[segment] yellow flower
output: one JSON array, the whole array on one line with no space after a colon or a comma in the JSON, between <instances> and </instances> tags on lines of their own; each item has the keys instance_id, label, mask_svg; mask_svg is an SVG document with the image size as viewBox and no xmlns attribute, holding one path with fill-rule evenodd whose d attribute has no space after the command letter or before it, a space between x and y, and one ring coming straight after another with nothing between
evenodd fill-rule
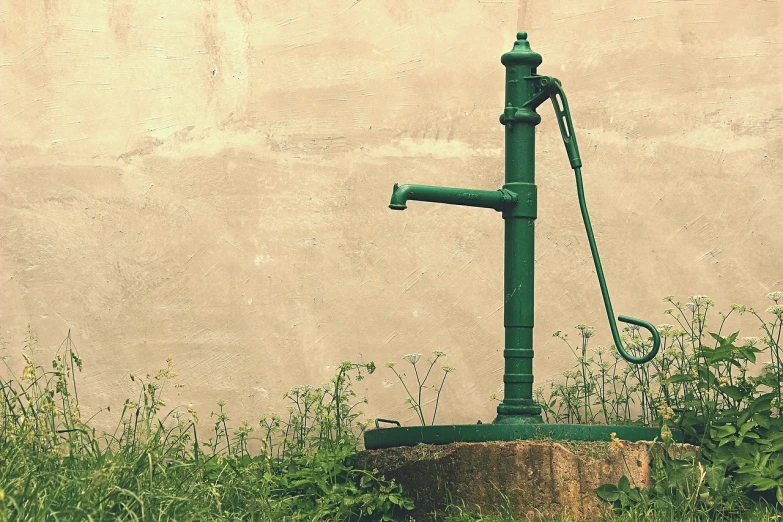
<instances>
[{"instance_id":1,"label":"yellow flower","mask_svg":"<svg viewBox=\"0 0 783 522\"><path fill-rule=\"evenodd\" d=\"M36 380L36 375L35 366L33 362L27 355L23 354L23 356L27 364L22 371L22 379L27 380L31 382Z\"/></svg>"},{"instance_id":2,"label":"yellow flower","mask_svg":"<svg viewBox=\"0 0 783 522\"><path fill-rule=\"evenodd\" d=\"M618 449L622 449L624 448L624 444L621 440L617 438L616 433L617 432L613 432L610 434L611 440L611 446L614 447Z\"/></svg>"},{"instance_id":3,"label":"yellow flower","mask_svg":"<svg viewBox=\"0 0 783 522\"><path fill-rule=\"evenodd\" d=\"M196 411L191 407L189 407L187 411L189 412L192 417L194 424L199 424L199 419Z\"/></svg>"},{"instance_id":4,"label":"yellow flower","mask_svg":"<svg viewBox=\"0 0 783 522\"><path fill-rule=\"evenodd\" d=\"M675 415L673 410L665 401L658 407L658 412L665 421L671 420Z\"/></svg>"}]
</instances>

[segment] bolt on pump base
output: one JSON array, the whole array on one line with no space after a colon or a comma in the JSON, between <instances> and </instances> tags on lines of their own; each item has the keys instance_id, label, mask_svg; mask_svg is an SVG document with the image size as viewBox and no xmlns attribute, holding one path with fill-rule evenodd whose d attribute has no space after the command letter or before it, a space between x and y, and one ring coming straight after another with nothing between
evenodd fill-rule
<instances>
[{"instance_id":1,"label":"bolt on pump base","mask_svg":"<svg viewBox=\"0 0 783 522\"><path fill-rule=\"evenodd\" d=\"M625 350L618 331L586 206L582 184L580 156L565 94L558 79L536 74L543 57L531 50L526 32L519 32L512 50L502 55L501 60L506 69L505 107L499 121L505 128L505 184L496 191L417 185L394 185L389 207L394 210L405 210L409 200L488 208L502 213L505 229L504 284L505 371L503 376L504 398L497 408L497 416L492 424L401 427L397 421L376 419L376 428L393 423L396 427L368 430L365 434L365 446L369 449L419 444L444 444L458 442L508 441L543 437L557 440L608 441L612 432L625 441L652 440L659 435L659 429L630 426L543 424L541 410L533 398L534 256L534 222L537 216L537 189L535 183L535 128L542 120L536 109L547 100L552 101L570 164L575 173L578 198L615 346L625 359L634 364L649 362L658 352L660 341L659 333L649 322L621 315L618 320L647 329L652 339L652 349L644 356L635 356Z\"/></svg>"}]
</instances>

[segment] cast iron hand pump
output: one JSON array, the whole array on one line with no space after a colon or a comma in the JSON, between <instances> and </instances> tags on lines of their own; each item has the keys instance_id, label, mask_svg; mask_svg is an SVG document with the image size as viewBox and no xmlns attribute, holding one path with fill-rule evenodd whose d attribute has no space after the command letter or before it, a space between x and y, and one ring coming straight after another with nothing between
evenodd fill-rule
<instances>
[{"instance_id":1,"label":"cast iron hand pump","mask_svg":"<svg viewBox=\"0 0 783 522\"><path fill-rule=\"evenodd\" d=\"M651 440L656 434L647 428L622 429L616 426L543 425L540 406L533 400L534 252L534 221L537 216L537 191L535 183L535 127L542 121L535 109L550 98L552 102L571 167L575 172L578 200L614 342L620 354L631 363L646 363L656 356L660 345L660 335L649 322L621 315L616 319L647 329L652 339L652 348L646 355L638 356L627 353L619 334L585 201L581 171L582 165L566 97L558 79L537 74L537 68L542 62L541 56L531 50L526 32L519 32L512 50L502 56L501 61L506 68L505 108L499 122L505 126L505 183L501 189L494 191L419 185L395 185L389 208L403 211L410 200L489 208L501 212L505 223L504 286L505 367L504 378L504 397L497 409L498 415L492 425L463 425L408 428L400 427L366 432L365 441L368 448L419 443L443 443L459 441L508 440L542 435L558 439L608 440L609 430L615 431L627 440Z\"/></svg>"}]
</instances>

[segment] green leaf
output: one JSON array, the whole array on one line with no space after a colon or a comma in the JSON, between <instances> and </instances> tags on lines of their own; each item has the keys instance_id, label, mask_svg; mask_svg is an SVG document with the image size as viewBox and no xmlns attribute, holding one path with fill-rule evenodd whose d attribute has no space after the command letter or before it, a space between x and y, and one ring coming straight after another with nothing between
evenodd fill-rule
<instances>
[{"instance_id":1,"label":"green leaf","mask_svg":"<svg viewBox=\"0 0 783 522\"><path fill-rule=\"evenodd\" d=\"M755 477L749 481L749 484L755 487L756 491L767 491L780 486L777 481L769 478L763 477Z\"/></svg>"},{"instance_id":2,"label":"green leaf","mask_svg":"<svg viewBox=\"0 0 783 522\"><path fill-rule=\"evenodd\" d=\"M710 333L709 335L718 342L720 347L726 346L728 345L732 345L739 335L739 331L733 333L726 338L722 337L718 334L714 333Z\"/></svg>"},{"instance_id":3,"label":"green leaf","mask_svg":"<svg viewBox=\"0 0 783 522\"><path fill-rule=\"evenodd\" d=\"M734 386L727 385L719 388L722 393L734 400L739 401L745 399L745 394L738 387Z\"/></svg>"},{"instance_id":4,"label":"green leaf","mask_svg":"<svg viewBox=\"0 0 783 522\"><path fill-rule=\"evenodd\" d=\"M750 362L754 364L756 363L756 354L763 351L759 349L754 347L743 347L739 349L739 353L746 359Z\"/></svg>"},{"instance_id":5,"label":"green leaf","mask_svg":"<svg viewBox=\"0 0 783 522\"><path fill-rule=\"evenodd\" d=\"M724 426L719 426L710 431L713 438L717 438L721 439L727 437L736 433L737 431L735 427L730 425Z\"/></svg>"},{"instance_id":6,"label":"green leaf","mask_svg":"<svg viewBox=\"0 0 783 522\"><path fill-rule=\"evenodd\" d=\"M707 363L713 365L719 362L730 361L737 366L739 366L735 359L735 347L731 346L722 346L713 350L704 350L703 354Z\"/></svg>"},{"instance_id":7,"label":"green leaf","mask_svg":"<svg viewBox=\"0 0 783 522\"><path fill-rule=\"evenodd\" d=\"M631 487L630 482L627 476L623 475L619 481L617 486L619 490L626 493L630 491Z\"/></svg>"},{"instance_id":8,"label":"green leaf","mask_svg":"<svg viewBox=\"0 0 783 522\"><path fill-rule=\"evenodd\" d=\"M744 436L748 431L756 426L757 426L757 422L752 421L744 423L740 428L739 431L739 435Z\"/></svg>"},{"instance_id":9,"label":"green leaf","mask_svg":"<svg viewBox=\"0 0 783 522\"><path fill-rule=\"evenodd\" d=\"M694 382L694 377L690 375L686 374L675 374L665 379L665 382L669 384L677 384L689 382Z\"/></svg>"},{"instance_id":10,"label":"green leaf","mask_svg":"<svg viewBox=\"0 0 783 522\"><path fill-rule=\"evenodd\" d=\"M718 379L715 375L709 368L703 366L699 366L697 370L700 378L699 387L703 389L709 389L712 387L717 385Z\"/></svg>"},{"instance_id":11,"label":"green leaf","mask_svg":"<svg viewBox=\"0 0 783 522\"><path fill-rule=\"evenodd\" d=\"M614 502L619 499L619 491L617 486L610 484L604 484L595 489L596 494L602 499L609 502Z\"/></svg>"},{"instance_id":12,"label":"green leaf","mask_svg":"<svg viewBox=\"0 0 783 522\"><path fill-rule=\"evenodd\" d=\"M708 483L711 488L716 489L721 485L725 476L725 467L718 465L713 465L707 467L705 471L705 477Z\"/></svg>"},{"instance_id":13,"label":"green leaf","mask_svg":"<svg viewBox=\"0 0 783 522\"><path fill-rule=\"evenodd\" d=\"M776 392L772 392L759 396L756 400L752 401L748 409L752 412L755 413L763 411L769 411L771 408L771 404L773 400L776 396Z\"/></svg>"},{"instance_id":14,"label":"green leaf","mask_svg":"<svg viewBox=\"0 0 783 522\"><path fill-rule=\"evenodd\" d=\"M632 489L632 490L628 492L628 498L635 503L639 503L642 501L642 497L640 492L636 489Z\"/></svg>"}]
</instances>

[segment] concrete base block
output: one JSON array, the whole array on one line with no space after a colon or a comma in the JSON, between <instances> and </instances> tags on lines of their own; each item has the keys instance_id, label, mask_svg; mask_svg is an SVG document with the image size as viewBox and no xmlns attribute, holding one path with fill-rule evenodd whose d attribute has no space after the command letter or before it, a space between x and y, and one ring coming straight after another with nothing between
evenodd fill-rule
<instances>
[{"instance_id":1,"label":"concrete base block","mask_svg":"<svg viewBox=\"0 0 783 522\"><path fill-rule=\"evenodd\" d=\"M596 496L594 489L605 483L616 483L625 474L635 486L645 487L650 486L651 442L621 443L581 442L519 441L515 442L461 443L435 446L424 445L363 451L359 456L359 465L365 469L378 469L389 479L395 479L414 500L417 509L409 515L416 521L436 520L450 503L472 512L488 513L510 511L521 517L551 517L564 514L580 520L598 520L608 509L608 505ZM678 444L670 447L670 453L697 452L697 447Z\"/></svg>"}]
</instances>

